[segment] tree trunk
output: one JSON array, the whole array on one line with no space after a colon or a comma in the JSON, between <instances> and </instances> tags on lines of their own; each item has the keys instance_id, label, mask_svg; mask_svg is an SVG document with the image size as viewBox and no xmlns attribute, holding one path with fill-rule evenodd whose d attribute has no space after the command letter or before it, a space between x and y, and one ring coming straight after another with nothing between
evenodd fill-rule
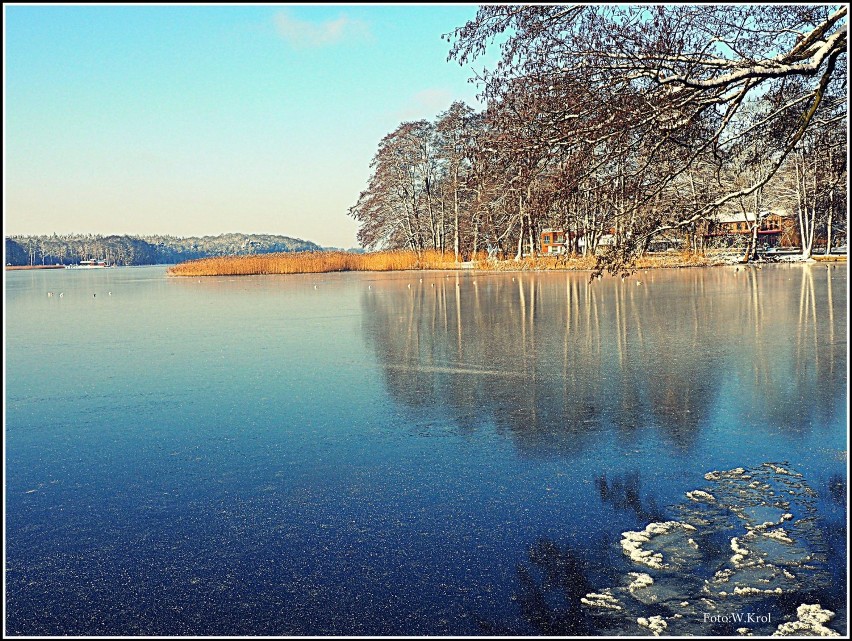
<instances>
[{"instance_id":1,"label":"tree trunk","mask_svg":"<svg viewBox=\"0 0 852 641\"><path fill-rule=\"evenodd\" d=\"M531 215L527 214L528 233L529 245L529 250L530 256L534 258L536 254L535 247L535 233L533 227L533 223Z\"/></svg>"},{"instance_id":2,"label":"tree trunk","mask_svg":"<svg viewBox=\"0 0 852 641\"><path fill-rule=\"evenodd\" d=\"M459 235L459 214L458 191L457 178L454 187L454 249L455 261L458 262L459 260L460 240Z\"/></svg>"},{"instance_id":3,"label":"tree trunk","mask_svg":"<svg viewBox=\"0 0 852 641\"><path fill-rule=\"evenodd\" d=\"M472 221L473 231L473 239L472 254L471 259L475 260L478 249L478 241L479 233L478 225L476 221Z\"/></svg>"},{"instance_id":4,"label":"tree trunk","mask_svg":"<svg viewBox=\"0 0 852 641\"><path fill-rule=\"evenodd\" d=\"M520 261L523 255L524 226L525 224L522 201L522 197L519 193L518 201L519 209L520 224L521 222L518 243L518 247L517 254L515 260Z\"/></svg>"},{"instance_id":5,"label":"tree trunk","mask_svg":"<svg viewBox=\"0 0 852 641\"><path fill-rule=\"evenodd\" d=\"M834 188L832 188L829 193L828 210L828 215L826 235L826 240L825 255L829 256L832 244L832 232L834 204Z\"/></svg>"}]
</instances>

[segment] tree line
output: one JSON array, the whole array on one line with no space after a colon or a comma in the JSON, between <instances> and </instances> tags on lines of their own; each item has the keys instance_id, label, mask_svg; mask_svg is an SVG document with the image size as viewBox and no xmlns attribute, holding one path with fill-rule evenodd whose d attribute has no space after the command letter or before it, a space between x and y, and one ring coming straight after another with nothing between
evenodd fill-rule
<instances>
[{"instance_id":1,"label":"tree line","mask_svg":"<svg viewBox=\"0 0 852 641\"><path fill-rule=\"evenodd\" d=\"M106 260L117 265L135 265L168 264L212 256L238 255L281 252L308 251L318 251L323 249L312 242L279 235L244 234L233 233L214 236L192 237L177 237L166 235L137 236L119 235L102 236L89 234L14 236L5 238L6 261L8 265L33 265L74 264L88 259Z\"/></svg>"},{"instance_id":2,"label":"tree line","mask_svg":"<svg viewBox=\"0 0 852 641\"><path fill-rule=\"evenodd\" d=\"M538 6L482 5L474 19L444 36L451 46L448 58L464 65L474 63L490 46L499 46L501 55L493 69L483 69L471 79L481 87L482 112L456 101L432 121L403 122L379 142L368 184L348 213L359 222L358 241L367 248L449 251L460 261L482 251L507 258L536 253L542 228L564 228L570 251L597 254L600 267L615 271L627 267L661 234L675 234L693 252L704 249L706 224L718 213L781 211L796 219L804 255L810 256L819 238L830 244L845 239L847 198L847 5L644 6ZM748 256L757 252L759 217L750 221Z\"/></svg>"}]
</instances>

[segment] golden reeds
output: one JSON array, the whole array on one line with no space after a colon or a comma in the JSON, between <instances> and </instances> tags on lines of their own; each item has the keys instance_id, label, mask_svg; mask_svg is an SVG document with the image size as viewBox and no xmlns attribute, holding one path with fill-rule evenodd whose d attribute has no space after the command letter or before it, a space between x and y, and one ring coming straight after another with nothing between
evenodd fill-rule
<instances>
[{"instance_id":1,"label":"golden reeds","mask_svg":"<svg viewBox=\"0 0 852 641\"><path fill-rule=\"evenodd\" d=\"M169 268L169 274L179 276L281 274L347 271L389 271L427 269L450 269L458 267L452 254L445 254L435 251L426 251L419 253L408 251L384 251L360 254L345 252L306 252L263 254L205 258L177 264Z\"/></svg>"},{"instance_id":2,"label":"golden reeds","mask_svg":"<svg viewBox=\"0 0 852 641\"><path fill-rule=\"evenodd\" d=\"M594 268L596 263L595 258L591 256L583 256L570 255L566 256L526 256L518 260L511 259L507 260L478 260L475 265L477 269L481 269L497 271L539 271L562 270L590 270Z\"/></svg>"},{"instance_id":3,"label":"golden reeds","mask_svg":"<svg viewBox=\"0 0 852 641\"><path fill-rule=\"evenodd\" d=\"M205 258L177 264L168 269L169 274L179 276L218 276L311 273L343 271L395 271L429 269L455 269L464 267L482 270L505 271L590 270L595 267L595 258L591 256L549 256L525 257L520 260L489 260L484 252L480 252L469 262L463 264L455 262L453 254L434 251L415 252L409 251L382 251L359 254L346 252L308 252L263 254ZM663 254L650 254L638 259L634 267L638 269L664 267L703 266L721 262L698 254L672 252Z\"/></svg>"}]
</instances>

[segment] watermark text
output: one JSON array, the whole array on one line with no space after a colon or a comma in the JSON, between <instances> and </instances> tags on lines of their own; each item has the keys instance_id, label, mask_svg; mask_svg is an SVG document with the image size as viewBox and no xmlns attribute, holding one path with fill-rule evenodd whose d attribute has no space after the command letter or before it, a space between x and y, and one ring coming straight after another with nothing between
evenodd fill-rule
<instances>
[{"instance_id":1,"label":"watermark text","mask_svg":"<svg viewBox=\"0 0 852 641\"><path fill-rule=\"evenodd\" d=\"M719 623L723 624L744 623L751 623L766 624L771 623L771 613L761 614L750 612L732 612L719 614L703 613L703 619L704 623L709 623L714 624Z\"/></svg>"}]
</instances>

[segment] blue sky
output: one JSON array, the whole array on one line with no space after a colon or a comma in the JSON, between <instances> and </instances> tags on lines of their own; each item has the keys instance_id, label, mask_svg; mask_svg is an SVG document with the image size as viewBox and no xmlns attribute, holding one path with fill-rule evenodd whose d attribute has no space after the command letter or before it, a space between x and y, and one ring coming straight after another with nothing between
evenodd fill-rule
<instances>
[{"instance_id":1,"label":"blue sky","mask_svg":"<svg viewBox=\"0 0 852 641\"><path fill-rule=\"evenodd\" d=\"M325 246L355 247L356 224L346 213L370 178L369 164L381 138L404 120L434 117L459 98L477 107L471 69L446 60L449 44L440 37L476 15L476 5L416 6L341 5L176 6L5 6L4 234L72 233L205 235L232 232L283 234L308 239Z\"/></svg>"}]
</instances>

